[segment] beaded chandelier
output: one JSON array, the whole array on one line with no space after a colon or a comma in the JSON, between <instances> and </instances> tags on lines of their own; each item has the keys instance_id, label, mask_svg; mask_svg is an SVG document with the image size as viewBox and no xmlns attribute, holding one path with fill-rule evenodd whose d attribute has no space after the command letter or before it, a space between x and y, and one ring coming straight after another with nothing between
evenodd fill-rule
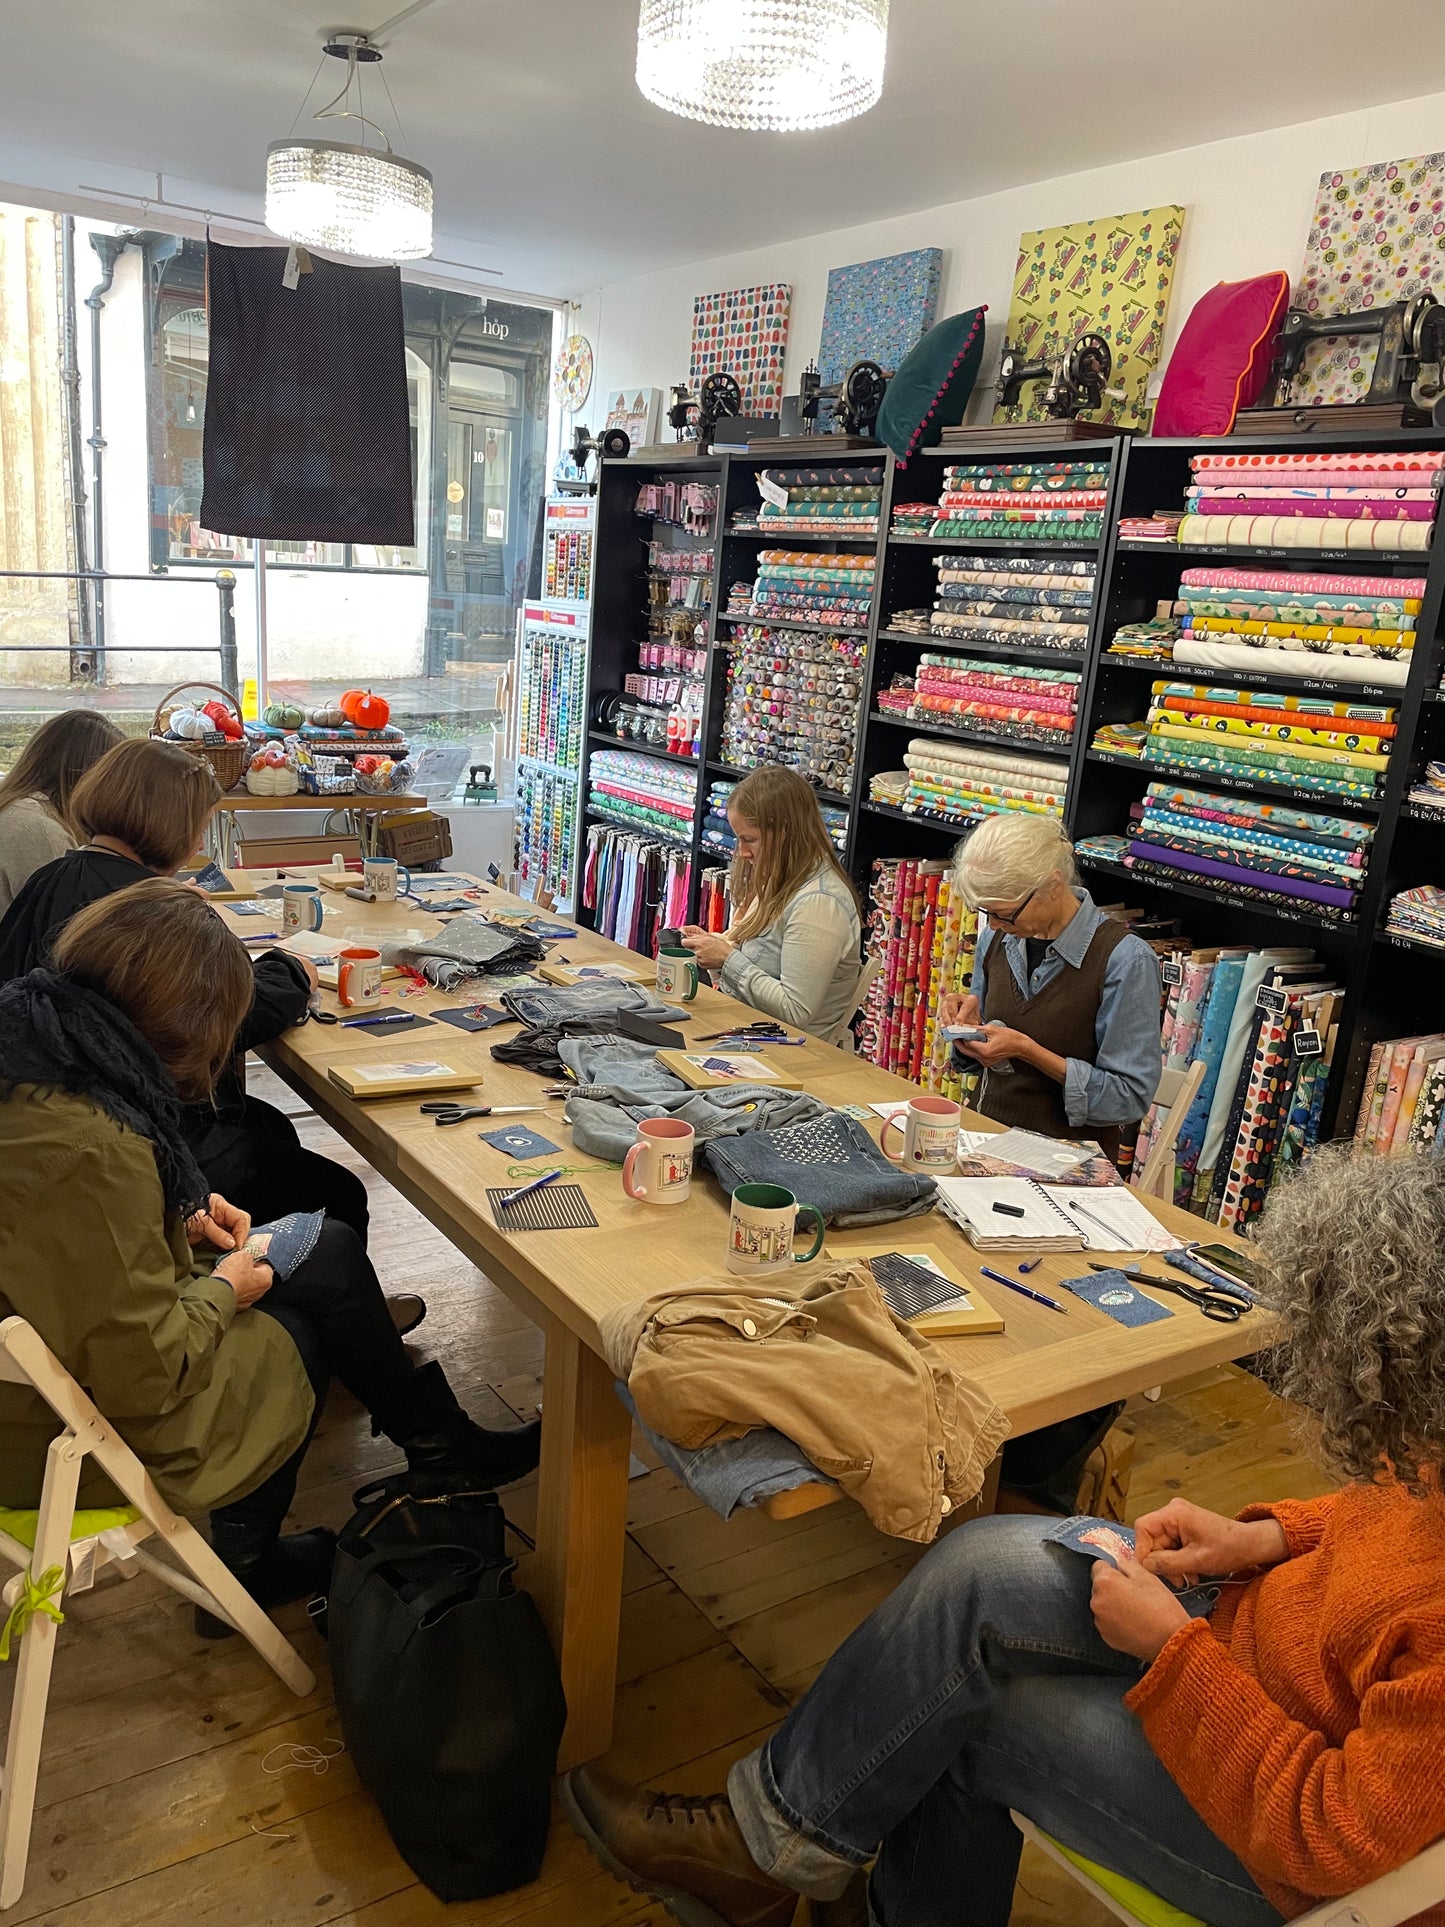
<instances>
[{"instance_id":1,"label":"beaded chandelier","mask_svg":"<svg viewBox=\"0 0 1445 1927\"><path fill-rule=\"evenodd\" d=\"M794 131L828 127L869 110L882 94L889 0L641 0L636 77L643 96L671 112L718 126L750 131Z\"/></svg>"}]
</instances>

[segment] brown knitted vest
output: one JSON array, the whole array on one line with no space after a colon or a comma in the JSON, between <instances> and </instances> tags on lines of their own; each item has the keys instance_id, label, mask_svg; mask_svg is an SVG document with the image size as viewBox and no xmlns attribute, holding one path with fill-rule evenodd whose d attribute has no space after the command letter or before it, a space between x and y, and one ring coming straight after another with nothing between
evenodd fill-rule
<instances>
[{"instance_id":1,"label":"brown knitted vest","mask_svg":"<svg viewBox=\"0 0 1445 1927\"><path fill-rule=\"evenodd\" d=\"M1019 1030L1048 1050L1062 1057L1094 1062L1095 1027L1108 957L1129 933L1125 924L1109 919L1096 930L1079 968L1067 966L1032 999L1020 992L1004 950L1004 938L995 935L984 957L983 1018ZM1011 1072L986 1074L976 1106L983 1114L1004 1123L1056 1137L1074 1136L1064 1109L1063 1086L1032 1066L1014 1059ZM1120 1136L1118 1128L1088 1126L1082 1133L1098 1141L1110 1159L1117 1158Z\"/></svg>"}]
</instances>

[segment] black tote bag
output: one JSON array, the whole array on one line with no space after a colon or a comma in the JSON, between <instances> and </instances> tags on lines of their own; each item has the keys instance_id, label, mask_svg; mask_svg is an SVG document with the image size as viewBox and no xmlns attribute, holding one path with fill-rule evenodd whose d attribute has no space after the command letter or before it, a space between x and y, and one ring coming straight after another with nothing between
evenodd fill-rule
<instances>
[{"instance_id":1,"label":"black tote bag","mask_svg":"<svg viewBox=\"0 0 1445 1927\"><path fill-rule=\"evenodd\" d=\"M490 1493L466 1495L469 1505L390 1498L357 1514L338 1544L328 1605L328 1634L336 1698L344 1737L363 1785L376 1801L398 1851L421 1880L444 1901L476 1899L526 1885L538 1876L548 1837L552 1782L566 1711L559 1671L535 1602L512 1584L514 1562L504 1555L502 1507Z\"/></svg>"}]
</instances>

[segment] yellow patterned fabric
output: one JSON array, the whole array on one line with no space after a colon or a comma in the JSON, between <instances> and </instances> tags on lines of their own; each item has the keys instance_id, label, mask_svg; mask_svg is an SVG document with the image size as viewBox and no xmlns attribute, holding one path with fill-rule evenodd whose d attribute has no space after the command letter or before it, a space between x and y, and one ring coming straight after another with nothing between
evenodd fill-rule
<instances>
[{"instance_id":1,"label":"yellow patterned fabric","mask_svg":"<svg viewBox=\"0 0 1445 1927\"><path fill-rule=\"evenodd\" d=\"M1220 716L1212 712L1156 705L1151 707L1148 720L1153 727L1166 723L1204 729L1213 734L1224 734L1282 742L1293 748L1303 745L1313 745L1327 749L1352 750L1387 758L1389 739L1367 734L1368 725L1346 730L1310 728L1305 724L1265 722Z\"/></svg>"},{"instance_id":2,"label":"yellow patterned fabric","mask_svg":"<svg viewBox=\"0 0 1445 1927\"><path fill-rule=\"evenodd\" d=\"M1327 749L1305 743L1296 744L1292 740L1288 746L1288 754L1306 760L1383 771L1388 765L1388 757L1364 752ZM1221 734L1213 730L1157 723L1151 727L1151 735L1178 740L1195 746L1218 745Z\"/></svg>"},{"instance_id":3,"label":"yellow patterned fabric","mask_svg":"<svg viewBox=\"0 0 1445 1927\"><path fill-rule=\"evenodd\" d=\"M1414 643L1415 629L1391 629L1367 628L1349 625L1325 625L1276 621L1245 620L1232 617L1208 617L1189 614L1189 630L1298 639L1310 641L1361 642L1384 648L1407 647Z\"/></svg>"}]
</instances>

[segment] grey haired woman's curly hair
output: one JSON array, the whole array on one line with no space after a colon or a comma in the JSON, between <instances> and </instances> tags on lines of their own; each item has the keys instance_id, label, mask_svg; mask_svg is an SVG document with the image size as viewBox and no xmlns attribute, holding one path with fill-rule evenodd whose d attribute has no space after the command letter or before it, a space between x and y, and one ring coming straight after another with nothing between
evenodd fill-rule
<instances>
[{"instance_id":1,"label":"grey haired woman's curly hair","mask_svg":"<svg viewBox=\"0 0 1445 1927\"><path fill-rule=\"evenodd\" d=\"M1272 1384L1311 1415L1325 1462L1347 1479L1369 1483L1393 1472L1411 1490L1420 1490L1422 1472L1445 1463L1445 1159L1418 1155L1389 1159L1352 1155L1348 1146L1332 1146L1314 1153L1300 1174L1272 1191L1259 1234L1267 1299L1288 1327L1273 1359Z\"/></svg>"}]
</instances>

